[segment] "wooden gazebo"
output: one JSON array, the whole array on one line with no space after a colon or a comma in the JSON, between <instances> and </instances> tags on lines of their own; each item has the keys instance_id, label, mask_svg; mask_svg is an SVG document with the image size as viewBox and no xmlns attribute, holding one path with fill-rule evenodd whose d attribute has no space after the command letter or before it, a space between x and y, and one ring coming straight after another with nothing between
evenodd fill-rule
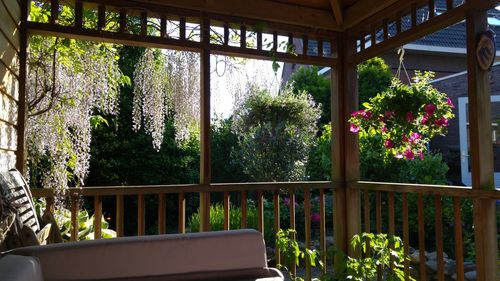
<instances>
[{"instance_id":1,"label":"wooden gazebo","mask_svg":"<svg viewBox=\"0 0 500 281\"><path fill-rule=\"evenodd\" d=\"M0 169L4 170L15 165L21 172L25 166L26 66L28 35L36 34L148 47L188 50L200 53L201 160L200 183L196 185L111 187L89 187L69 190L72 198L73 225L77 225L78 195L94 197L96 218L96 238L100 236L100 222L103 196L116 197L117 234L123 235L123 196L135 194L138 198L138 236L145 233L145 194L158 195L158 233L166 233L166 194L178 194L179 206L179 232L185 232L185 193L200 193L201 228L204 232L209 230L210 193L223 192L226 217L225 228L229 228L229 198L231 193L240 192L245 199L248 191L258 191L259 230L263 231L263 192L272 192L275 205L275 225L279 229L279 189L289 189L291 197L290 211L291 225L295 227L294 192L299 189L303 190L306 217L310 217L310 190L319 189L321 217L320 229L322 249L326 249L325 220L333 219L335 243L338 248L347 251L350 237L362 231L370 231L370 212L368 194L373 191L377 198L375 212L377 231L381 231L381 193L388 193L388 229L391 234L395 231L394 194L402 193L402 235L408 251L409 231L407 193L418 193L419 233L419 250L424 251L425 230L423 220L423 195L430 194L435 196L436 229L435 233L439 278L444 281L443 235L441 197L453 197L455 221L455 248L457 264L457 280L464 280L461 215L460 210L460 198L474 198L474 231L478 280L499 280L496 211L496 201L500 196L494 185L493 153L491 142L491 112L489 71L479 67L477 51L478 36L488 28L487 11L500 3L496 0L278 0L44 0L51 5L51 14L47 22L35 22L28 18L29 0L0 0ZM463 20L467 21L468 91L469 97L470 149L472 172L472 187L418 185L368 182L359 181L359 154L357 135L349 132L348 119L350 113L358 108L357 79L357 64ZM333 132L332 153L332 182L213 184L210 180L210 54L218 54L331 67L332 91L331 95ZM59 25L59 4L74 8L75 20L73 26ZM297 39L302 40L304 48L295 54L278 50L280 37L292 44ZM335 210L333 218L325 217L325 192L333 192ZM85 26L84 10L93 10L97 16L93 29ZM193 39L186 36L186 26L191 23L199 24L199 35ZM106 28L107 13L116 13L118 25L115 29ZM166 30L169 20L174 20L180 24L176 36L170 36ZM239 45L229 44L229 30L242 34ZM36 198L54 196L49 189L32 190ZM133 17L140 21L140 28L130 29L127 25L128 17ZM311 243L310 221L306 219L305 236L307 245ZM308 52L308 41L316 41L315 56ZM247 35L248 30L254 32L255 44L247 44ZM435 13L437 2L443 2L447 9L441 13ZM220 40L213 40L211 35L214 29L221 30ZM158 23L157 32L148 32L152 20ZM420 263L421 280L425 280L425 263ZM427 16L423 19L416 16L421 9L427 10ZM269 47L263 41L263 37L273 38ZM242 200L243 215L246 215L246 200ZM73 239L77 240L77 227L72 231ZM241 227L248 225L244 216ZM396 32L389 32L389 26L394 27ZM411 25L402 24L408 19Z\"/></svg>"}]
</instances>

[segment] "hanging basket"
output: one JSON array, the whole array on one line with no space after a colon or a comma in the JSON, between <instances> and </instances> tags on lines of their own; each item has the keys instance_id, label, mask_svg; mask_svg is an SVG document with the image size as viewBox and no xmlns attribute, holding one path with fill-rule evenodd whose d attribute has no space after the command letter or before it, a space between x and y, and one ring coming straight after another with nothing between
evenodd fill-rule
<instances>
[{"instance_id":1,"label":"hanging basket","mask_svg":"<svg viewBox=\"0 0 500 281\"><path fill-rule=\"evenodd\" d=\"M388 154L398 158L404 158L409 160L418 159L424 159L424 153L431 138L438 135L445 135L450 120L454 117L452 110L454 106L451 100L443 93L431 86L429 82L434 76L433 72L416 73L413 85L409 86L394 78L391 88L379 94L363 104L364 109L352 113L349 120L351 133L358 133L362 136L379 136Z\"/></svg>"}]
</instances>

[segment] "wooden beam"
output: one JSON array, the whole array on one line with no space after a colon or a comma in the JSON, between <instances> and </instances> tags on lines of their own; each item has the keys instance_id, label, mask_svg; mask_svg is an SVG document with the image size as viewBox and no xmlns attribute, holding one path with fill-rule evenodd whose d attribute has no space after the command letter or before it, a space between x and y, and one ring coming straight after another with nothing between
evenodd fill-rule
<instances>
[{"instance_id":1,"label":"wooden beam","mask_svg":"<svg viewBox=\"0 0 500 281\"><path fill-rule=\"evenodd\" d=\"M338 26L342 26L343 22L343 13L341 5L340 0L330 0L330 3L335 19Z\"/></svg>"},{"instance_id":2,"label":"wooden beam","mask_svg":"<svg viewBox=\"0 0 500 281\"><path fill-rule=\"evenodd\" d=\"M359 0L347 9L345 10L344 15L344 28L349 28L363 22L363 20L373 15L378 13L390 15L390 14L385 12L386 8L398 2L398 5L406 5L406 2L412 2L407 0Z\"/></svg>"},{"instance_id":3,"label":"wooden beam","mask_svg":"<svg viewBox=\"0 0 500 281\"><path fill-rule=\"evenodd\" d=\"M316 28L330 30L339 30L339 26L328 11L272 1L258 0L247 1L245 0L224 0L210 1L188 0L170 0L166 5L184 9L189 9L226 15L241 17L246 17L259 20L304 26L310 28ZM139 0L130 2L164 5L166 1L158 0Z\"/></svg>"},{"instance_id":4,"label":"wooden beam","mask_svg":"<svg viewBox=\"0 0 500 281\"><path fill-rule=\"evenodd\" d=\"M86 29L79 29L66 26L54 25L46 23L27 22L29 34L63 37L81 40L86 40L98 42L103 42L128 45L133 46L181 50L187 51L200 52L202 47L202 43L188 40L180 40L168 37L150 36L144 36L133 34L105 31L101 31ZM254 49L225 45L210 44L209 48L212 54L243 57L253 59L272 60L276 58L279 61L291 63L308 64L323 66L330 66L336 63L335 58L309 57L305 55L295 55L287 53L278 52L273 55L270 51L259 49ZM262 34L258 32L258 43L262 44Z\"/></svg>"},{"instance_id":5,"label":"wooden beam","mask_svg":"<svg viewBox=\"0 0 500 281\"><path fill-rule=\"evenodd\" d=\"M470 128L469 133L472 174L472 188L480 190L495 190L493 152L491 142L491 105L490 72L479 67L477 56L477 41L482 32L488 30L487 10L470 10L467 14L467 64L469 107L469 116ZM497 259L498 253L496 212L496 200L488 199L475 199L474 204L473 219L474 223L477 275L477 279L488 281L499 280Z\"/></svg>"}]
</instances>

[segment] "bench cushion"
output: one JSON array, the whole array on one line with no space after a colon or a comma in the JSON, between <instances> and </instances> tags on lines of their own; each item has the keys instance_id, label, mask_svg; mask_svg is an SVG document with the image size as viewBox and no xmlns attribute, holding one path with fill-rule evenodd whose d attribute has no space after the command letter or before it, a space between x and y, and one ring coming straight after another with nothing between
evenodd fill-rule
<instances>
[{"instance_id":1,"label":"bench cushion","mask_svg":"<svg viewBox=\"0 0 500 281\"><path fill-rule=\"evenodd\" d=\"M275 273L267 270L266 255L265 243L261 234L254 230L236 230L228 231L182 234L129 237L106 239L21 248L13 250L11 254L31 256L38 257L43 270L44 281L61 280L99 280L108 279L138 280L142 277L179 276L199 273L203 274L227 272L243 272L255 270L265 270L270 274L262 277L274 277ZM234 276L230 280L240 280Z\"/></svg>"},{"instance_id":2,"label":"bench cushion","mask_svg":"<svg viewBox=\"0 0 500 281\"><path fill-rule=\"evenodd\" d=\"M0 258L0 274L1 280L10 281L24 281L28 280L33 281L43 281L42 274L39 262L37 258L33 257L22 256L16 255L7 255Z\"/></svg>"}]
</instances>

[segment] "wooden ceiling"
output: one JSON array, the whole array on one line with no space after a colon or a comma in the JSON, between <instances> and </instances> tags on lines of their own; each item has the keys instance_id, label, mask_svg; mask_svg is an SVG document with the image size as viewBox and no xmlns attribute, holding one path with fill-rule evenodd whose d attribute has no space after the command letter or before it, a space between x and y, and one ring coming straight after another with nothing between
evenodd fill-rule
<instances>
[{"instance_id":1,"label":"wooden ceiling","mask_svg":"<svg viewBox=\"0 0 500 281\"><path fill-rule=\"evenodd\" d=\"M242 17L275 22L298 25L310 28L340 31L347 29L354 26L370 16L383 10L392 5L407 5L419 1L415 0L132 0L132 2L140 3L157 4L168 6L219 14Z\"/></svg>"}]
</instances>

